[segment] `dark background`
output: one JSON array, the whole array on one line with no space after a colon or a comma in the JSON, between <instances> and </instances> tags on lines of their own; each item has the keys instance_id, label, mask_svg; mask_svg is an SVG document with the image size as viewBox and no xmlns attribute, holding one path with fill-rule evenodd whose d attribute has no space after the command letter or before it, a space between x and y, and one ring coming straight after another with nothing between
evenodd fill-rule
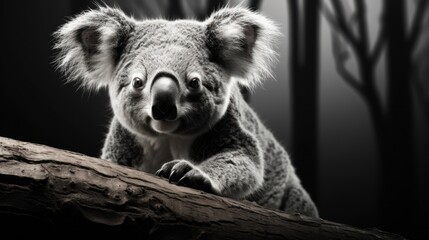
<instances>
[{"instance_id":1,"label":"dark background","mask_svg":"<svg viewBox=\"0 0 429 240\"><path fill-rule=\"evenodd\" d=\"M274 80L268 79L262 87L251 93L250 102L261 118L290 153L303 183L316 201L322 218L363 227L375 227L400 234L413 239L425 237L429 197L428 164L429 146L429 22L427 0L364 0L324 1L279 0L275 1L243 1L245 5L263 13L277 22L284 36L278 45L279 61L274 67ZM78 88L72 84L64 84L64 80L52 63L54 58L52 33L71 16L93 5L90 1L54 0L37 1L1 1L1 20L2 37L0 95L0 136L49 145L95 156L99 155L111 116L108 96L105 91L89 92ZM120 7L137 18L162 16L172 19L190 17L202 19L218 6L228 1L132 1L118 1ZM105 1L111 5L115 1ZM232 6L239 1L231 1Z\"/></svg>"}]
</instances>

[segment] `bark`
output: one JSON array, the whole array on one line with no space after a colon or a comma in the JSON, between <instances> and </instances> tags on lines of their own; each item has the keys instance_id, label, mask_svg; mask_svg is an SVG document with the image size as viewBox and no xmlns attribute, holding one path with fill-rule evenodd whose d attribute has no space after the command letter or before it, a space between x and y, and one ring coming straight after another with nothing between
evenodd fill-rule
<instances>
[{"instance_id":1,"label":"bark","mask_svg":"<svg viewBox=\"0 0 429 240\"><path fill-rule=\"evenodd\" d=\"M149 239L381 239L404 239L397 235L373 229L361 229L328 221L266 209L249 202L241 202L170 184L165 180L143 172L131 169L112 163L80 154L41 145L22 142L0 137L0 220L8 220L2 223L2 232L10 230L15 225L38 228L40 233L48 235L55 230L67 230L67 236L83 234L85 230L100 235L112 236L118 234L125 235L136 234ZM27 232L14 230L14 237Z\"/></svg>"}]
</instances>

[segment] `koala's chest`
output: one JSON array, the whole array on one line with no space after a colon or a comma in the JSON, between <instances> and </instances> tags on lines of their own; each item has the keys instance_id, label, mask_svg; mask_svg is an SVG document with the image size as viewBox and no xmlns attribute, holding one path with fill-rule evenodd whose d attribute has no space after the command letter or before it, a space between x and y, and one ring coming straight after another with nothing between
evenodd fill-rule
<instances>
[{"instance_id":1,"label":"koala's chest","mask_svg":"<svg viewBox=\"0 0 429 240\"><path fill-rule=\"evenodd\" d=\"M162 165L167 162L178 159L185 159L189 160L189 156L190 148L193 142L193 139L171 138L166 138L164 139L146 140L142 141L144 152L144 157L142 166L140 166L140 170L150 173L154 173L161 168Z\"/></svg>"}]
</instances>

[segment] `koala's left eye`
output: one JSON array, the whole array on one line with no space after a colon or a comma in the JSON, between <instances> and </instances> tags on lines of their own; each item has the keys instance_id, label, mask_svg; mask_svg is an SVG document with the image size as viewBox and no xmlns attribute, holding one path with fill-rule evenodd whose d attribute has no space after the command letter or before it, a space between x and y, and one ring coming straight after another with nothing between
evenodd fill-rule
<instances>
[{"instance_id":1,"label":"koala's left eye","mask_svg":"<svg viewBox=\"0 0 429 240\"><path fill-rule=\"evenodd\" d=\"M199 88L200 86L200 79L196 77L193 78L188 81L188 86L190 89L194 89L195 90Z\"/></svg>"},{"instance_id":2,"label":"koala's left eye","mask_svg":"<svg viewBox=\"0 0 429 240\"><path fill-rule=\"evenodd\" d=\"M144 83L142 79L138 77L134 77L136 78L133 78L132 84L133 88L138 89L142 87L143 87Z\"/></svg>"}]
</instances>

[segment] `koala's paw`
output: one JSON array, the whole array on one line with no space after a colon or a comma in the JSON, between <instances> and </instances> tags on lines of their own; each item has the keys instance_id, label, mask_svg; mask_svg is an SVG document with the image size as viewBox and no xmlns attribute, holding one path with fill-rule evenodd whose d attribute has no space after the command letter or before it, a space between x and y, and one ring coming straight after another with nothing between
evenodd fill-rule
<instances>
[{"instance_id":1,"label":"koala's paw","mask_svg":"<svg viewBox=\"0 0 429 240\"><path fill-rule=\"evenodd\" d=\"M199 169L188 161L186 160L174 160L164 164L156 173L156 175L161 177L168 178L170 183L175 181L178 186L184 186L204 191L210 193L214 193L216 192L210 179L208 175L204 173Z\"/></svg>"}]
</instances>

